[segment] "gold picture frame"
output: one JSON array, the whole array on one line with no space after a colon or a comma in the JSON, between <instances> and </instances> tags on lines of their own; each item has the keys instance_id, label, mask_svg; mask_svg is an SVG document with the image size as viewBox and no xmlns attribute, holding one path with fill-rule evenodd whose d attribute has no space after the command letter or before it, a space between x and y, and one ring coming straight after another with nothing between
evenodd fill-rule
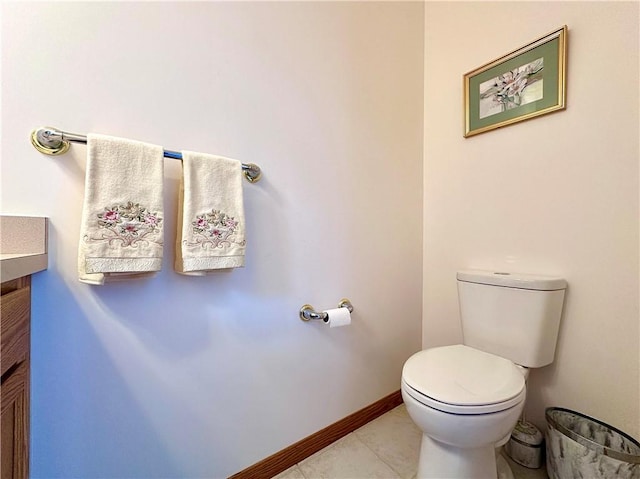
<instances>
[{"instance_id":1,"label":"gold picture frame","mask_svg":"<svg viewBox=\"0 0 640 479\"><path fill-rule=\"evenodd\" d=\"M554 31L488 63L465 74L463 78L464 104L464 134L465 138L566 108L566 89L567 25Z\"/></svg>"}]
</instances>

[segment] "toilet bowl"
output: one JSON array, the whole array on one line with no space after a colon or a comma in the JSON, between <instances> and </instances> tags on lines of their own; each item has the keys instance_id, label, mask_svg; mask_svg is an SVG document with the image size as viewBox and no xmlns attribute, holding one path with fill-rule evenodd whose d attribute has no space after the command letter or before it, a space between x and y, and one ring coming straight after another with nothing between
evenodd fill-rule
<instances>
[{"instance_id":1,"label":"toilet bowl","mask_svg":"<svg viewBox=\"0 0 640 479\"><path fill-rule=\"evenodd\" d=\"M526 393L524 377L519 368L509 360L463 345L453 345L421 351L415 354L404 364L401 386L402 396L409 415L417 426L423 431L418 478L473 478L484 479L497 477L495 448L507 440L523 409Z\"/></svg>"}]
</instances>

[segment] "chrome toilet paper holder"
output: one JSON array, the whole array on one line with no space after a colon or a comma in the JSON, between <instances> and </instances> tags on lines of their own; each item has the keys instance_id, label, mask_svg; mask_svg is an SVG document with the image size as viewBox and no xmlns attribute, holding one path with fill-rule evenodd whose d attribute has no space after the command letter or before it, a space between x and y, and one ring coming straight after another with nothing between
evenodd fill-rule
<instances>
[{"instance_id":1,"label":"chrome toilet paper holder","mask_svg":"<svg viewBox=\"0 0 640 479\"><path fill-rule=\"evenodd\" d=\"M318 312L314 310L313 306L306 304L301 307L299 313L300 319L304 321L317 320L321 320L328 323L329 317L328 312ZM347 308L351 314L354 309L349 299L343 298L338 305L339 308Z\"/></svg>"}]
</instances>

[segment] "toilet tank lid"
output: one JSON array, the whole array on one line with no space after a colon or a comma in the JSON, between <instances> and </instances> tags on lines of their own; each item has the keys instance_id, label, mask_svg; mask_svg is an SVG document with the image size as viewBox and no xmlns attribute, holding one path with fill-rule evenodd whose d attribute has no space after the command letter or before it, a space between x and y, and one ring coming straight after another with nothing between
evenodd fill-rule
<instances>
[{"instance_id":1,"label":"toilet tank lid","mask_svg":"<svg viewBox=\"0 0 640 479\"><path fill-rule=\"evenodd\" d=\"M464 270L457 272L457 277L458 281L523 289L549 291L566 289L567 285L566 280L560 277L552 276L524 274L503 272L476 270Z\"/></svg>"}]
</instances>

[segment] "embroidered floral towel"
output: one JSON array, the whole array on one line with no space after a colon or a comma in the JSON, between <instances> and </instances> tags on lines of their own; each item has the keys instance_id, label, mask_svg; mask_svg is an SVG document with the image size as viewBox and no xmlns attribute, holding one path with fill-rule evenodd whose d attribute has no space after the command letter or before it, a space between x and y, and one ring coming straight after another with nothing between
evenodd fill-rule
<instances>
[{"instance_id":1,"label":"embroidered floral towel","mask_svg":"<svg viewBox=\"0 0 640 479\"><path fill-rule=\"evenodd\" d=\"M245 242L245 223L242 190L242 166L240 162L232 159L194 152L183 151L183 175L179 196L175 270L180 273L192 275L203 275L214 270L226 269L244 266Z\"/></svg>"},{"instance_id":2,"label":"embroidered floral towel","mask_svg":"<svg viewBox=\"0 0 640 479\"><path fill-rule=\"evenodd\" d=\"M100 285L107 280L146 276L161 269L163 244L163 147L135 141L94 134L89 134L87 138L88 152L86 170L85 195L83 206L79 252L79 280L86 283Z\"/></svg>"}]
</instances>

